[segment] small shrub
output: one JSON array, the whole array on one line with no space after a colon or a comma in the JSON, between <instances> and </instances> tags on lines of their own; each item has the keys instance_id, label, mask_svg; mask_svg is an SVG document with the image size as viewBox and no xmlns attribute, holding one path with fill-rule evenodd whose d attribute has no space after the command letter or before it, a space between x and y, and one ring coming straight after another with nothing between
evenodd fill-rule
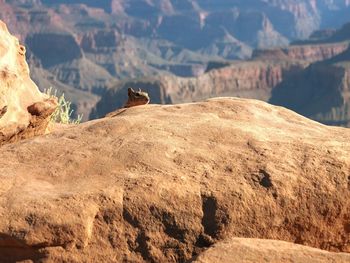
<instances>
[{"instance_id":1,"label":"small shrub","mask_svg":"<svg viewBox=\"0 0 350 263\"><path fill-rule=\"evenodd\" d=\"M72 119L73 110L71 108L72 104L71 102L66 100L64 93L59 97L57 95L57 90L53 90L51 86L50 88L44 91L48 96L55 97L58 99L58 106L55 112L52 114L51 119L52 122L64 124L77 124L81 123L82 117L82 115L78 115L76 119Z\"/></svg>"}]
</instances>

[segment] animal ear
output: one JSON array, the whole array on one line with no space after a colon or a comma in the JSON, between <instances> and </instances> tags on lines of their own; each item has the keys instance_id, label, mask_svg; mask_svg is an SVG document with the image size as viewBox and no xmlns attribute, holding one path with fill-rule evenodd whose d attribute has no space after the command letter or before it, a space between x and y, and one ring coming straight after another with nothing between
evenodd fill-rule
<instances>
[{"instance_id":1,"label":"animal ear","mask_svg":"<svg viewBox=\"0 0 350 263\"><path fill-rule=\"evenodd\" d=\"M139 92L142 92L141 88L139 88Z\"/></svg>"},{"instance_id":2,"label":"animal ear","mask_svg":"<svg viewBox=\"0 0 350 263\"><path fill-rule=\"evenodd\" d=\"M128 88L128 95L132 94L133 92L134 94L134 90L132 88Z\"/></svg>"}]
</instances>

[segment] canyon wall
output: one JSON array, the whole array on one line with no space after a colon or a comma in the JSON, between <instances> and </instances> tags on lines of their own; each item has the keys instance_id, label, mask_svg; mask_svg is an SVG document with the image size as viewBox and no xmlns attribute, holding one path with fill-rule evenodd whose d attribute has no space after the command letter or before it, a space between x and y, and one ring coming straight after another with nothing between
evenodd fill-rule
<instances>
[{"instance_id":1,"label":"canyon wall","mask_svg":"<svg viewBox=\"0 0 350 263\"><path fill-rule=\"evenodd\" d=\"M173 103L194 101L213 96L239 96L269 100L272 89L279 85L289 73L292 74L305 68L311 63L328 59L344 51L348 47L349 33L349 25L345 25L339 30L320 31L312 34L315 29L341 24L348 17L349 1L298 1L274 0L268 1L252 0L248 2L223 0L217 1L208 0L202 1L188 0L180 2L171 0L151 1L147 0L99 1L48 1L9 0L0 2L0 17L8 22L10 28L26 44L33 78L38 82L42 91L51 86L67 93L66 97L72 101L78 113L83 113L86 121L93 107L95 109L91 116L102 116L109 111L122 106L125 99L124 94L127 86L137 86L145 89L153 95L152 102ZM205 73L205 67L212 70L225 65L229 68ZM297 38L305 38L311 34L311 39L294 42L288 46L289 42ZM232 59L240 59L249 60L240 64ZM101 98L101 102L95 107L96 101Z\"/></svg>"},{"instance_id":2,"label":"canyon wall","mask_svg":"<svg viewBox=\"0 0 350 263\"><path fill-rule=\"evenodd\" d=\"M329 125L350 126L350 113L349 115L350 99L350 49L349 49L337 56L328 60L321 62L312 64L308 67L294 75L293 79L287 78L282 82L273 90L270 102L278 105L282 105L312 119Z\"/></svg>"},{"instance_id":3,"label":"canyon wall","mask_svg":"<svg viewBox=\"0 0 350 263\"><path fill-rule=\"evenodd\" d=\"M174 76L165 76L127 81L122 82L109 89L96 106L91 115L91 118L102 117L110 111L114 109L122 107L126 99L127 87L140 88L150 93L152 103L176 103L196 101L211 97L224 96L234 96L258 99L266 101L270 99L272 90L277 87L282 83L298 83L293 80L300 73L311 64L329 59L343 53L350 45L346 42L339 43L331 43L308 45L293 45L287 48L280 48L265 50L256 50L252 60L243 62L219 63L212 63L208 72L195 78L181 78ZM302 83L309 73L305 73L302 77L298 77Z\"/></svg>"}]
</instances>

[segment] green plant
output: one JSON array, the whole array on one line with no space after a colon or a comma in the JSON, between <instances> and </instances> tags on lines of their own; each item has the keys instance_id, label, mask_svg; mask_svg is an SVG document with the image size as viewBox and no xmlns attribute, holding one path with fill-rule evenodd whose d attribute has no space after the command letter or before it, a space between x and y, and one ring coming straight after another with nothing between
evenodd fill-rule
<instances>
[{"instance_id":1,"label":"green plant","mask_svg":"<svg viewBox=\"0 0 350 263\"><path fill-rule=\"evenodd\" d=\"M58 101L58 106L55 112L52 114L51 119L52 122L64 124L77 124L81 123L82 119L82 115L78 115L76 119L72 119L73 110L71 108L72 104L71 102L66 100L64 93L62 93L62 95L58 97L57 95L57 91L56 89L53 91L52 87L51 87L43 92L52 97L56 97Z\"/></svg>"}]
</instances>

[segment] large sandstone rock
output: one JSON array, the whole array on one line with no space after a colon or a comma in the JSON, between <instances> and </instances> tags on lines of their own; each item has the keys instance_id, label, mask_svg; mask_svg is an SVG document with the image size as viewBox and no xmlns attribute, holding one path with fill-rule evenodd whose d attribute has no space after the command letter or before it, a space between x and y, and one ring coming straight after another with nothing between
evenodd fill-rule
<instances>
[{"instance_id":1,"label":"large sandstone rock","mask_svg":"<svg viewBox=\"0 0 350 263\"><path fill-rule=\"evenodd\" d=\"M319 263L340 262L345 263L350 262L350 254L342 253L338 254L304 246L292 244L287 242L274 240L251 239L239 238L235 238L221 242L220 242L199 256L195 263L210 263L214 262L227 263L256 263L260 262L279 263L307 263L305 262Z\"/></svg>"},{"instance_id":2,"label":"large sandstone rock","mask_svg":"<svg viewBox=\"0 0 350 263\"><path fill-rule=\"evenodd\" d=\"M0 262L27 260L38 262L184 262L192 260L205 249L221 240L239 237L283 240L336 252L350 252L350 176L350 130L325 126L309 120L288 110L252 100L221 98L199 103L169 106L151 105L119 110L107 118L92 121L47 135L1 147L0 156ZM327 254L335 262L342 257L332 254ZM276 254L284 251L271 250Z\"/></svg>"},{"instance_id":3,"label":"large sandstone rock","mask_svg":"<svg viewBox=\"0 0 350 263\"><path fill-rule=\"evenodd\" d=\"M0 146L4 143L30 137L44 133L48 123L50 116L56 108L56 101L41 93L29 77L29 71L28 66L25 60L25 47L19 44L18 40L9 33L5 24L0 21Z\"/></svg>"}]
</instances>

